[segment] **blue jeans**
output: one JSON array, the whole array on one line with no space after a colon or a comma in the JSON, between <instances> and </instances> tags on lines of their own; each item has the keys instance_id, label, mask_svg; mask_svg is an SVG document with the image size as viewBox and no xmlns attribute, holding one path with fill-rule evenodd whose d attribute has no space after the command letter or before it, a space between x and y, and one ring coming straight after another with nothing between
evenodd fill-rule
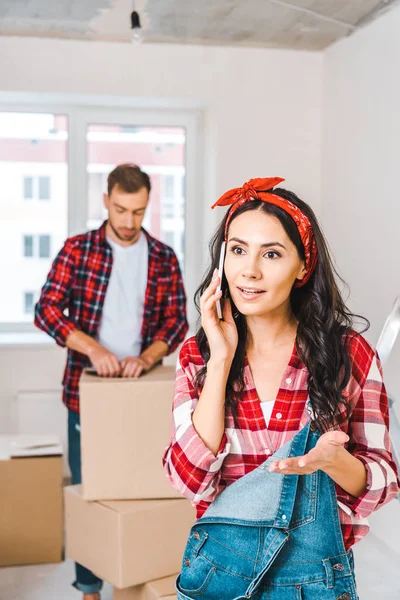
<instances>
[{"instance_id":1,"label":"blue jeans","mask_svg":"<svg viewBox=\"0 0 400 600\"><path fill-rule=\"evenodd\" d=\"M314 447L319 435L308 425L260 466L232 484L219 495L192 528L183 557L182 570L176 582L178 600L357 600L352 552L345 551L338 512L335 484L322 470L308 475L284 475L267 471L274 460L303 455Z\"/></svg>"},{"instance_id":2,"label":"blue jeans","mask_svg":"<svg viewBox=\"0 0 400 600\"><path fill-rule=\"evenodd\" d=\"M71 472L73 485L81 483L81 452L80 415L72 411L68 411L68 451L69 465ZM102 588L103 584L102 580L100 579L89 570L76 562L75 566L76 570L76 579L72 586L86 594L99 592Z\"/></svg>"}]
</instances>

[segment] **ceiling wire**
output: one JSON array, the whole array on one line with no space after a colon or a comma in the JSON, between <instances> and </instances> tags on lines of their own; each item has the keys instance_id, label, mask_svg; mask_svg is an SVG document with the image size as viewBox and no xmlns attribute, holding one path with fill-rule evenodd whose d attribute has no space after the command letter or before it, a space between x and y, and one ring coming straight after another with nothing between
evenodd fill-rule
<instances>
[{"instance_id":1,"label":"ceiling wire","mask_svg":"<svg viewBox=\"0 0 400 600\"><path fill-rule=\"evenodd\" d=\"M327 16L315 11L292 3L284 0L268 0L270 3L286 7L304 14L308 14L320 20L332 23L339 26L347 28L349 34L373 20L381 13L383 13L392 8L396 5L400 4L400 0L382 0L359 20L356 23L352 24Z\"/></svg>"},{"instance_id":2,"label":"ceiling wire","mask_svg":"<svg viewBox=\"0 0 400 600\"><path fill-rule=\"evenodd\" d=\"M356 26L352 24L327 16L313 10L298 6L290 2L283 0L267 0L271 3L295 10L304 14L308 14L320 20L335 24L345 28L351 31L355 30Z\"/></svg>"}]
</instances>

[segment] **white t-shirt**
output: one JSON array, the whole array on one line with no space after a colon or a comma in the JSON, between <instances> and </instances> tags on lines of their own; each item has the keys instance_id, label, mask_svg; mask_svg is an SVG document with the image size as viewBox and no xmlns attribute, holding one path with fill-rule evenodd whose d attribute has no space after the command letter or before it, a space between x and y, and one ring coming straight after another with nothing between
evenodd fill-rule
<instances>
[{"instance_id":1,"label":"white t-shirt","mask_svg":"<svg viewBox=\"0 0 400 600\"><path fill-rule=\"evenodd\" d=\"M260 402L260 406L261 406L266 424L268 426L272 413L275 401L276 400L274 400L270 401Z\"/></svg>"},{"instance_id":2,"label":"white t-shirt","mask_svg":"<svg viewBox=\"0 0 400 600\"><path fill-rule=\"evenodd\" d=\"M100 344L112 352L121 360L129 356L139 356L141 351L142 337L141 333L148 276L148 243L145 235L142 231L139 240L134 244L127 247L119 245L107 237L107 241L112 248L113 256L112 270L107 290L97 339Z\"/></svg>"}]
</instances>

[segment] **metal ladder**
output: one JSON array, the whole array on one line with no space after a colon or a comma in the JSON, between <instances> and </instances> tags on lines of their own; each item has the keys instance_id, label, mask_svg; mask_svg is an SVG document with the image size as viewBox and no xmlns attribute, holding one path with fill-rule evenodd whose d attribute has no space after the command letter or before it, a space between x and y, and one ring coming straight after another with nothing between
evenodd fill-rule
<instances>
[{"instance_id":1,"label":"metal ladder","mask_svg":"<svg viewBox=\"0 0 400 600\"><path fill-rule=\"evenodd\" d=\"M390 313L385 323L376 346L382 365L386 363L393 348L400 331L400 298L397 297ZM393 457L400 473L400 426L394 406L395 399L389 393L390 432L392 447ZM397 498L400 502L400 493Z\"/></svg>"}]
</instances>

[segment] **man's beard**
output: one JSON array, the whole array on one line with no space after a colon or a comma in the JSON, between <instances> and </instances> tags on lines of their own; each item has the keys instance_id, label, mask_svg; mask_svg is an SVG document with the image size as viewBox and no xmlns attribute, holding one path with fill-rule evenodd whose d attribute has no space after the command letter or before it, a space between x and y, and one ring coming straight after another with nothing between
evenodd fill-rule
<instances>
[{"instance_id":1,"label":"man's beard","mask_svg":"<svg viewBox=\"0 0 400 600\"><path fill-rule=\"evenodd\" d=\"M108 221L110 226L114 233L117 237L119 239L122 241L131 241L136 237L138 232L137 229L132 230L132 235L128 237L122 236L118 231L113 225L110 219Z\"/></svg>"}]
</instances>

